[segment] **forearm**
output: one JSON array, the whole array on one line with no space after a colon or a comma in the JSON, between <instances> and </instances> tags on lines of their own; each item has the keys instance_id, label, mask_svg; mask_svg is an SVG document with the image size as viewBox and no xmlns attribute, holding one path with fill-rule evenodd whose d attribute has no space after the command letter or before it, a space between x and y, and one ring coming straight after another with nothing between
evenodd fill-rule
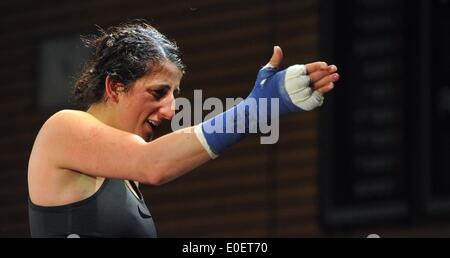
<instances>
[{"instance_id":1,"label":"forearm","mask_svg":"<svg viewBox=\"0 0 450 258\"><path fill-rule=\"evenodd\" d=\"M200 124L195 131L203 146L211 157L215 158L228 148L239 141L246 135L250 133L263 133L261 129L268 125L273 125L278 126L278 119L282 116L292 112L299 112L311 110L321 105L323 101L323 96L309 86L310 80L304 65L295 65L278 72L278 70L270 66L265 66L259 71L255 85L252 91L248 97L237 105L226 111ZM270 140L260 142L274 144L276 141Z\"/></svg>"},{"instance_id":2,"label":"forearm","mask_svg":"<svg viewBox=\"0 0 450 258\"><path fill-rule=\"evenodd\" d=\"M146 161L146 165L147 183L155 185L163 184L171 181L181 176L198 167L211 159L211 158L205 149L201 144L194 131L194 127L188 127L163 136L149 143L148 144L149 152L147 152L148 157L143 157Z\"/></svg>"}]
</instances>

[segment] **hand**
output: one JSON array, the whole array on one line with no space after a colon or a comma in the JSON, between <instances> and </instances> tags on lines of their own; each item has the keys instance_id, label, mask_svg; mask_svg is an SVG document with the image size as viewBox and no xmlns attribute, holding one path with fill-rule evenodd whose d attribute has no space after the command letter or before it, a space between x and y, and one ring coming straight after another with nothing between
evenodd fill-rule
<instances>
[{"instance_id":1,"label":"hand","mask_svg":"<svg viewBox=\"0 0 450 258\"><path fill-rule=\"evenodd\" d=\"M275 46L272 57L268 64L259 71L255 85L251 95L256 98L262 98L280 97L280 115L290 112L296 112L304 110L308 111L322 105L323 101L323 95L333 89L335 81L339 80L339 76L336 72L338 68L334 65L328 65L324 62L316 62L303 65L293 65L282 71L277 71L283 58L282 48Z\"/></svg>"},{"instance_id":2,"label":"hand","mask_svg":"<svg viewBox=\"0 0 450 258\"><path fill-rule=\"evenodd\" d=\"M336 72L337 68L333 65L330 66L323 62L316 62L304 65L293 65L282 71L277 71L284 55L280 47L274 47L273 55L268 64L261 69L258 73L254 87L247 98L232 108L196 126L195 132L200 142L211 158L215 158L227 148L236 143L248 134L252 129L257 129L260 124L267 125L267 120L276 121L278 117L285 115L291 112L297 112L311 110L323 104L323 94L329 92L333 87L336 80L340 77Z\"/></svg>"},{"instance_id":3,"label":"hand","mask_svg":"<svg viewBox=\"0 0 450 258\"><path fill-rule=\"evenodd\" d=\"M307 71L306 71L310 78L310 83L313 89L316 90L322 94L324 94L330 91L334 88L334 82L339 80L339 75L337 72L336 74L337 68L335 65L329 65L325 62L313 62L305 65ZM282 50L279 46L275 46L273 54L269 63L265 66L271 66L275 68L279 68L283 58L283 54Z\"/></svg>"}]
</instances>

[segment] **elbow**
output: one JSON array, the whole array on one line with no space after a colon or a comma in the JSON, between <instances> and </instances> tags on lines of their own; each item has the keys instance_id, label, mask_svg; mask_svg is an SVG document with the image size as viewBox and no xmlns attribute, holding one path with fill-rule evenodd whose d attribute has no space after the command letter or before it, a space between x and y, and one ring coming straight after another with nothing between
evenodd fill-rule
<instances>
[{"instance_id":1,"label":"elbow","mask_svg":"<svg viewBox=\"0 0 450 258\"><path fill-rule=\"evenodd\" d=\"M147 175L146 179L145 180L145 184L151 185L154 186L159 186L165 183L161 176L157 175ZM157 174L155 173L149 173L152 174Z\"/></svg>"},{"instance_id":2,"label":"elbow","mask_svg":"<svg viewBox=\"0 0 450 258\"><path fill-rule=\"evenodd\" d=\"M137 180L141 183L147 185L157 186L161 185L165 183L164 178L164 171L158 163L159 162L152 161L148 159L147 155L142 155L137 157L137 160L134 161L136 174ZM148 151L142 152L147 153Z\"/></svg>"},{"instance_id":3,"label":"elbow","mask_svg":"<svg viewBox=\"0 0 450 258\"><path fill-rule=\"evenodd\" d=\"M155 186L159 186L164 184L169 181L164 177L162 173L160 173L157 171L147 171L144 174L142 183L149 185Z\"/></svg>"},{"instance_id":4,"label":"elbow","mask_svg":"<svg viewBox=\"0 0 450 258\"><path fill-rule=\"evenodd\" d=\"M158 186L162 185L172 180L172 174L173 166L166 162L162 162L159 160L154 160L150 161L144 159L144 162L138 162L139 166L136 170L139 171L138 173L141 180L140 182L147 185Z\"/></svg>"}]
</instances>

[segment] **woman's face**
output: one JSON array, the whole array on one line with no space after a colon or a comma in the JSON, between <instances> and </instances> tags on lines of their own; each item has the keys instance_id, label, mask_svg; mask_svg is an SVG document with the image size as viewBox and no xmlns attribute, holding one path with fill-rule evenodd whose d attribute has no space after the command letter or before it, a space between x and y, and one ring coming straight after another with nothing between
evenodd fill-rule
<instances>
[{"instance_id":1,"label":"woman's face","mask_svg":"<svg viewBox=\"0 0 450 258\"><path fill-rule=\"evenodd\" d=\"M120 129L140 135L146 141L150 141L157 126L165 120L171 120L174 115L174 91L178 91L180 83L182 77L182 73L177 66L168 61L161 64L161 67L152 72L145 75L137 80L130 90L119 95L119 98L116 118L121 120L116 122L120 125Z\"/></svg>"}]
</instances>

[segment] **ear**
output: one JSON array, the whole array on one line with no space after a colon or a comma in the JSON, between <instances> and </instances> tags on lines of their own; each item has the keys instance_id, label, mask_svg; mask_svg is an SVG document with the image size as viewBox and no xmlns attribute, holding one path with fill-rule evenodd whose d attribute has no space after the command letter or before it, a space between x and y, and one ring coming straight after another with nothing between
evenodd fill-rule
<instances>
[{"instance_id":1,"label":"ear","mask_svg":"<svg viewBox=\"0 0 450 258\"><path fill-rule=\"evenodd\" d=\"M123 92L124 88L124 85L121 83L119 83L112 79L110 75L107 75L106 79L105 80L105 93L106 99L109 99L113 101L114 102L118 102L119 100L119 95Z\"/></svg>"}]
</instances>

